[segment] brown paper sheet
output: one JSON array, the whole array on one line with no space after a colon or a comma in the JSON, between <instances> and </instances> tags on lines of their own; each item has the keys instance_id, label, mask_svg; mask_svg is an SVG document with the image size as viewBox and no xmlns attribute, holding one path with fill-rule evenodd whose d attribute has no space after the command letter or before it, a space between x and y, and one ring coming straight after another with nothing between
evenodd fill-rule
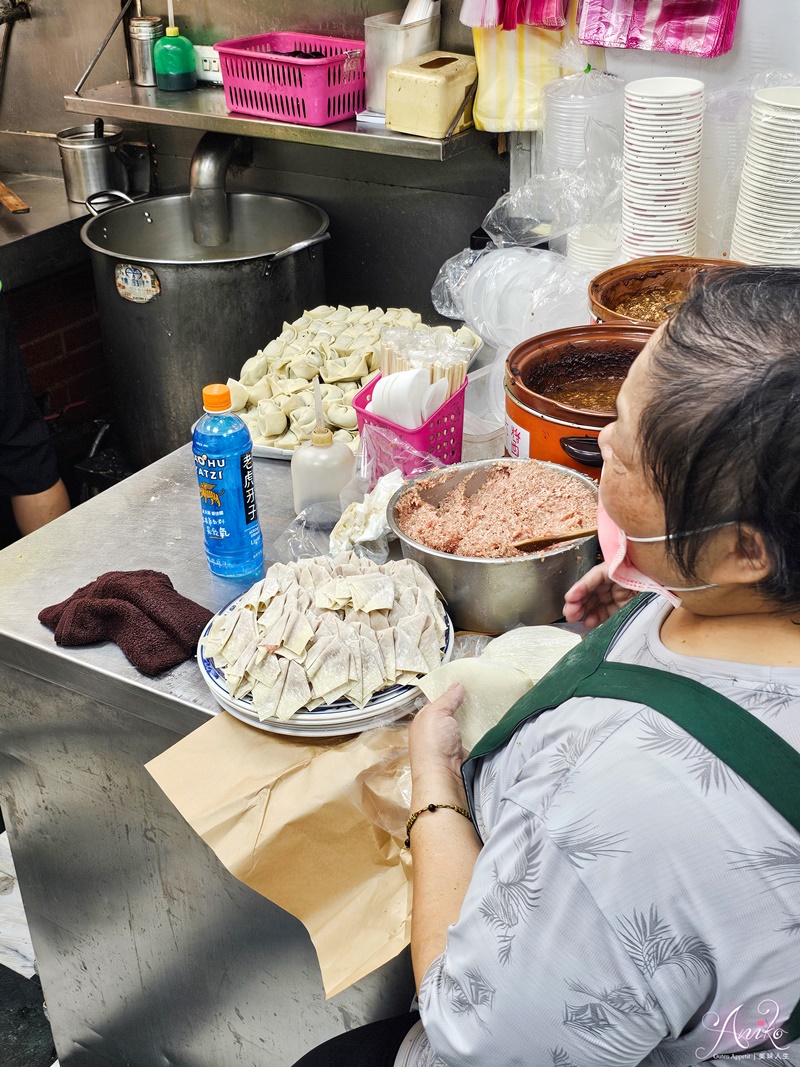
<instances>
[{"instance_id":1,"label":"brown paper sheet","mask_svg":"<svg viewBox=\"0 0 800 1067\"><path fill-rule=\"evenodd\" d=\"M333 996L397 955L410 940L411 881L408 856L403 847L408 784L407 728L394 726L370 730L351 738L307 742L260 731L222 712L152 761L146 768L181 814L234 876L296 917L306 926L318 955L326 997Z\"/></svg>"}]
</instances>

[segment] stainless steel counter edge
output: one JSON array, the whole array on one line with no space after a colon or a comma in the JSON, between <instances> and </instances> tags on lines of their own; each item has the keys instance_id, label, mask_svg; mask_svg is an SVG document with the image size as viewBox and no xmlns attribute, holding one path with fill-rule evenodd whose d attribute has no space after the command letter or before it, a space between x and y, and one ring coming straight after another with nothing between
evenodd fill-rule
<instances>
[{"instance_id":1,"label":"stainless steel counter edge","mask_svg":"<svg viewBox=\"0 0 800 1067\"><path fill-rule=\"evenodd\" d=\"M81 91L83 95L67 94L64 99L66 111L140 122L203 130L209 130L358 151L425 159L445 160L482 142L490 135L471 128L448 139L436 139L397 133L381 127L359 126L355 119L324 127L314 127L274 121L230 113L226 108L223 89L206 87L189 92L167 92L126 82Z\"/></svg>"},{"instance_id":2,"label":"stainless steel counter edge","mask_svg":"<svg viewBox=\"0 0 800 1067\"><path fill-rule=\"evenodd\" d=\"M48 653L36 645L0 633L0 663L94 700L183 735L187 734L210 719L220 708L210 712L196 705L157 693L147 686L146 681L137 683L92 664L79 662L66 654Z\"/></svg>"}]
</instances>

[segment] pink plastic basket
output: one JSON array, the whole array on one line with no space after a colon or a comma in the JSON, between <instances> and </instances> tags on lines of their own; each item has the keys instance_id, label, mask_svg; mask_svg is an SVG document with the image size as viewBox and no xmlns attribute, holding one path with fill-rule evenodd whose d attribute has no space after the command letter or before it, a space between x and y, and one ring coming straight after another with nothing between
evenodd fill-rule
<instances>
[{"instance_id":1,"label":"pink plastic basket","mask_svg":"<svg viewBox=\"0 0 800 1067\"><path fill-rule=\"evenodd\" d=\"M345 120L364 108L365 84L364 41L292 32L275 32L221 42L214 45L220 56L220 67L227 107L231 111L292 123L323 126ZM274 54L297 50L324 52L325 58L311 59Z\"/></svg>"},{"instance_id":2,"label":"pink plastic basket","mask_svg":"<svg viewBox=\"0 0 800 1067\"><path fill-rule=\"evenodd\" d=\"M389 420L365 410L372 397L374 387L381 376L377 375L353 397L352 403L356 413L360 434L366 425L373 425L388 429L419 452L432 454L445 464L455 464L461 460L466 386L468 381L466 377L459 389L419 428L409 429L400 426Z\"/></svg>"}]
</instances>

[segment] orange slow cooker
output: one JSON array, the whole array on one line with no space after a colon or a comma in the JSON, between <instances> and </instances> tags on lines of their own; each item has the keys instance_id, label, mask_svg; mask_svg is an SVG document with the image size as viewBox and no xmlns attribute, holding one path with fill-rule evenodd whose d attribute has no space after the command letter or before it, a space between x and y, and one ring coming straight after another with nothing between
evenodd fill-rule
<instances>
[{"instance_id":1,"label":"orange slow cooker","mask_svg":"<svg viewBox=\"0 0 800 1067\"><path fill-rule=\"evenodd\" d=\"M600 430L615 418L613 399L631 364L653 332L653 327L625 325L589 325L557 330L526 340L512 350L507 359L505 376L506 454L522 458L533 458L558 463L599 479L602 462L597 441ZM585 394L587 407L578 406Z\"/></svg>"}]
</instances>

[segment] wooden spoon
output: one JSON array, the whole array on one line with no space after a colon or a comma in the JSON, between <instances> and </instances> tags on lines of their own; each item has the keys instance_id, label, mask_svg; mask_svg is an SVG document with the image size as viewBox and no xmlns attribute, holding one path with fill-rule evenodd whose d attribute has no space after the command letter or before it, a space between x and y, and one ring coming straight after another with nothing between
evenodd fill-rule
<instances>
[{"instance_id":1,"label":"wooden spoon","mask_svg":"<svg viewBox=\"0 0 800 1067\"><path fill-rule=\"evenodd\" d=\"M0 203L9 210L12 214L27 213L30 211L29 206L15 193L0 181Z\"/></svg>"},{"instance_id":2,"label":"wooden spoon","mask_svg":"<svg viewBox=\"0 0 800 1067\"><path fill-rule=\"evenodd\" d=\"M535 537L525 537L511 542L512 546L521 551L531 551L546 545L553 544L596 534L596 528L588 527Z\"/></svg>"}]
</instances>

